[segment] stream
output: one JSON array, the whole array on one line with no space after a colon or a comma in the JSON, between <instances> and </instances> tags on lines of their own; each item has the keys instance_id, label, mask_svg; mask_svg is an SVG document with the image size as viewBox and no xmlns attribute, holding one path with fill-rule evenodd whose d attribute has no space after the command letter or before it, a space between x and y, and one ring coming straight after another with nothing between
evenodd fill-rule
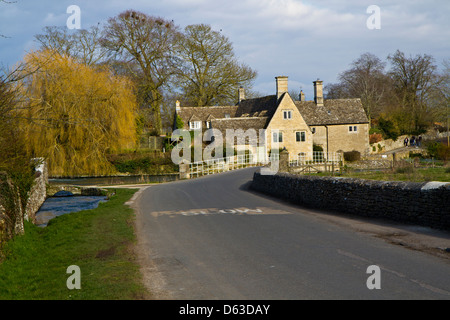
<instances>
[{"instance_id":1,"label":"stream","mask_svg":"<svg viewBox=\"0 0 450 320\"><path fill-rule=\"evenodd\" d=\"M84 196L74 195L70 192L66 191L61 191L56 194L52 197L47 198L36 214L36 225L40 227L45 227L51 219L64 214L85 210L97 208L100 202L107 202L107 196Z\"/></svg>"}]
</instances>

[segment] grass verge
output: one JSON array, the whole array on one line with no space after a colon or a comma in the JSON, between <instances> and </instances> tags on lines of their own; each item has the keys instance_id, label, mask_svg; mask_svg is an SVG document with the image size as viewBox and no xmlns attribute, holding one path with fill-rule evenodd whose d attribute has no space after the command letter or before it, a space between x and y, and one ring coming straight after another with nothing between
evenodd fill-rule
<instances>
[{"instance_id":1,"label":"grass verge","mask_svg":"<svg viewBox=\"0 0 450 320\"><path fill-rule=\"evenodd\" d=\"M401 181L422 182L435 181L446 182L450 182L450 171L448 168L440 167L434 168L420 168L407 170L385 171L364 171L358 172L354 171L346 172L338 176L345 177L356 178L373 180L390 181ZM320 173L317 175L324 176L330 176L330 173Z\"/></svg>"},{"instance_id":2,"label":"grass verge","mask_svg":"<svg viewBox=\"0 0 450 320\"><path fill-rule=\"evenodd\" d=\"M51 220L46 228L40 228L30 223L25 224L25 234L10 241L2 248L3 257L0 263L0 299L17 300L63 300L70 299L83 300L128 300L145 298L147 293L142 283L138 264L132 252L132 246L136 240L133 225L134 214L132 209L124 204L137 191L130 189L118 189L108 202L102 203L95 209L62 215ZM76 265L80 268L81 278L81 289L68 290L66 282L72 274L65 273L70 265Z\"/></svg>"}]
</instances>

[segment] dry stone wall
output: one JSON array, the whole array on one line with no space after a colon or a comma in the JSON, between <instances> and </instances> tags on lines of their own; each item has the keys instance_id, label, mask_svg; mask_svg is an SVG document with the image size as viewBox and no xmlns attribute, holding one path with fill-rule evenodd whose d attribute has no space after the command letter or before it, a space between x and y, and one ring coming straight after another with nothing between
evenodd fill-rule
<instances>
[{"instance_id":1,"label":"dry stone wall","mask_svg":"<svg viewBox=\"0 0 450 320\"><path fill-rule=\"evenodd\" d=\"M46 188L48 181L47 163L41 159L32 159L34 161L38 160L35 168L35 180L33 186L29 192L27 202L25 208L22 208L20 195L15 185L6 172L0 172L0 247L2 242L9 240L16 235L24 233L24 220L26 220L35 223L35 215L46 199Z\"/></svg>"},{"instance_id":2,"label":"dry stone wall","mask_svg":"<svg viewBox=\"0 0 450 320\"><path fill-rule=\"evenodd\" d=\"M334 177L321 177L287 174L289 173L279 173L275 175L262 175L256 171L251 185L251 189L301 205L313 208L331 210L367 217L381 218L404 223L413 224L446 230L450 230L450 183L440 182L417 183L409 182L392 182Z\"/></svg>"}]
</instances>

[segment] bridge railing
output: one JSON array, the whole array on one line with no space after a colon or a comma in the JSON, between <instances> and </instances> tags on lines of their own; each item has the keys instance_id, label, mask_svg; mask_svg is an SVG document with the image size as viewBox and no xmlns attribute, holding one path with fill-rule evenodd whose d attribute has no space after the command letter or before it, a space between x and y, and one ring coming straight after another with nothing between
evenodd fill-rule
<instances>
[{"instance_id":1,"label":"bridge railing","mask_svg":"<svg viewBox=\"0 0 450 320\"><path fill-rule=\"evenodd\" d=\"M214 159L209 159L197 162L189 163L189 169L190 177L196 177L234 170L249 167L253 167L257 166L266 165L271 161L275 161L279 159L274 154L270 157L258 157L257 155L250 153L239 155Z\"/></svg>"}]
</instances>

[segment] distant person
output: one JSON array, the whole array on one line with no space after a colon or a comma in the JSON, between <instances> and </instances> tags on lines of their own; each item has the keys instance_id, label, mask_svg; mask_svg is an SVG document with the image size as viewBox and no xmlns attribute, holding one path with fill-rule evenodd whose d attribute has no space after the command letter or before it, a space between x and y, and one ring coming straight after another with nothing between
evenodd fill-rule
<instances>
[{"instance_id":1,"label":"distant person","mask_svg":"<svg viewBox=\"0 0 450 320\"><path fill-rule=\"evenodd\" d=\"M412 136L410 140L410 146L415 146L415 136Z\"/></svg>"},{"instance_id":2,"label":"distant person","mask_svg":"<svg viewBox=\"0 0 450 320\"><path fill-rule=\"evenodd\" d=\"M407 136L404 140L404 146L407 147L408 145L409 140Z\"/></svg>"},{"instance_id":3,"label":"distant person","mask_svg":"<svg viewBox=\"0 0 450 320\"><path fill-rule=\"evenodd\" d=\"M422 136L419 136L417 140L417 146L420 147L422 142Z\"/></svg>"}]
</instances>

